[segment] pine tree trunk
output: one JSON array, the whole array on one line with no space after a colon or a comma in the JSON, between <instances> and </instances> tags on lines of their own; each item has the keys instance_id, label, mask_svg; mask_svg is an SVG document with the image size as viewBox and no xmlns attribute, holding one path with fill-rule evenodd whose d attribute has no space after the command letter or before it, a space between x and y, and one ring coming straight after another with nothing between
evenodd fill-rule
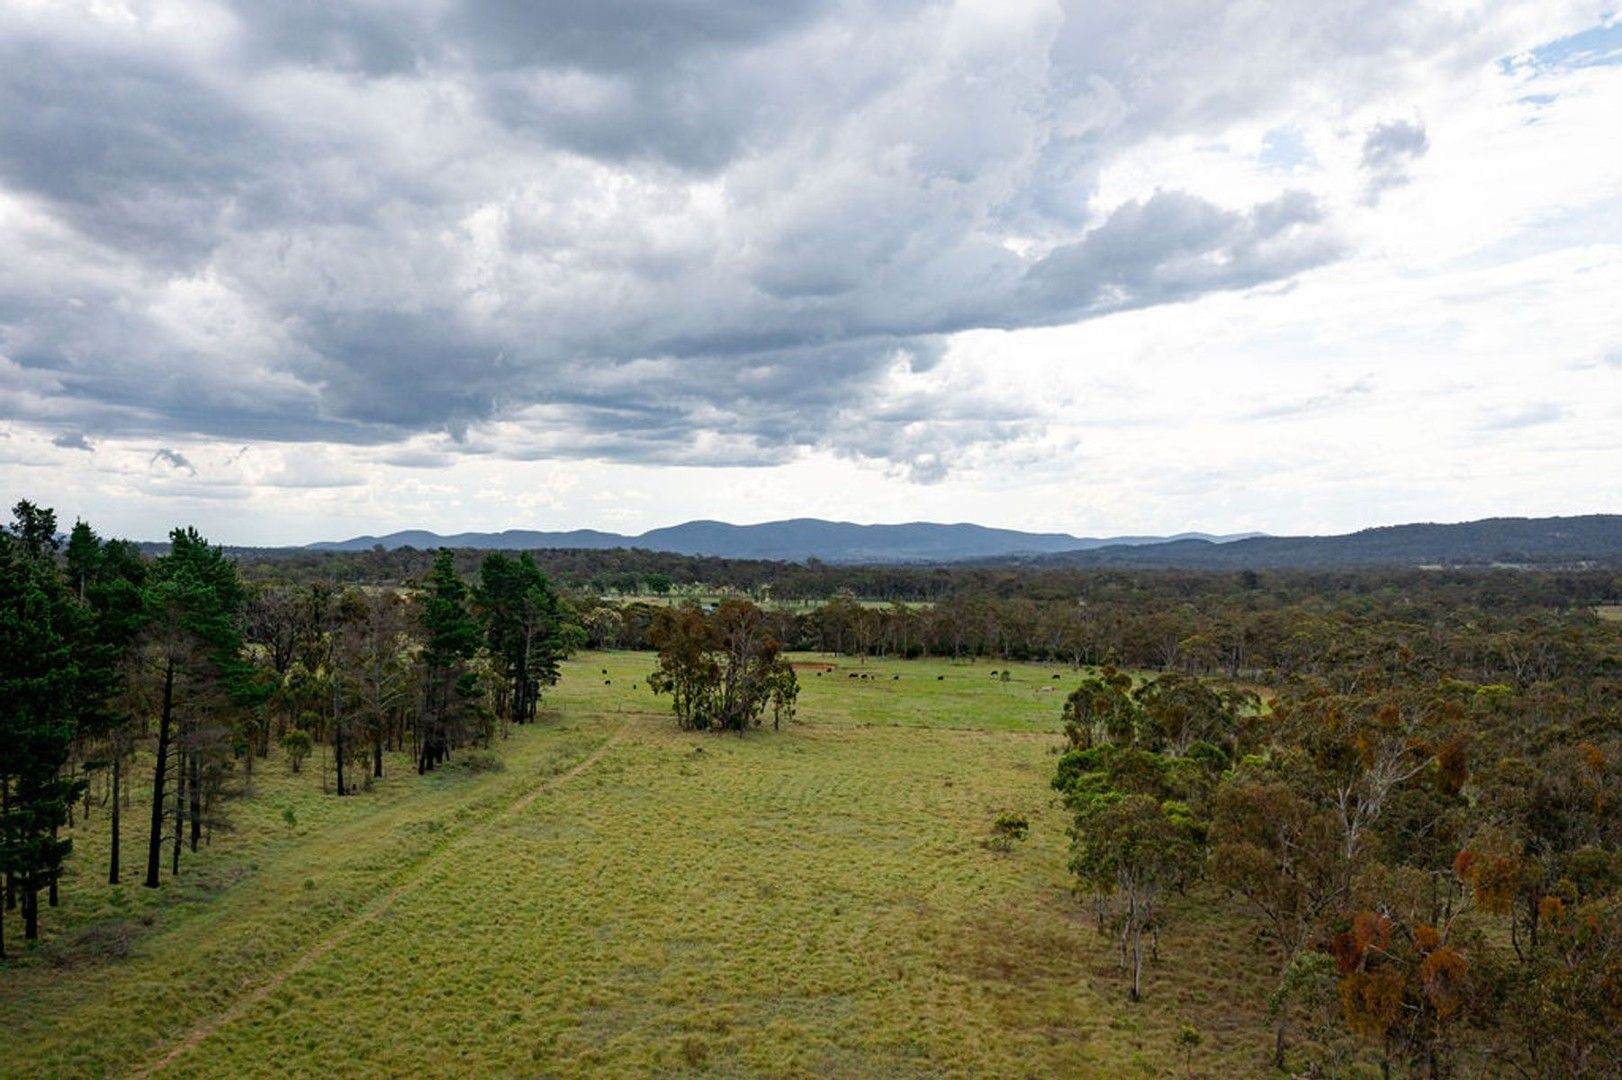
<instances>
[{"instance_id":1,"label":"pine tree trunk","mask_svg":"<svg viewBox=\"0 0 1622 1080\"><path fill-rule=\"evenodd\" d=\"M166 666L154 778L147 870L144 887L155 888L160 885L161 852L166 778L172 727L174 664L171 659Z\"/></svg>"},{"instance_id":2,"label":"pine tree trunk","mask_svg":"<svg viewBox=\"0 0 1622 1080\"><path fill-rule=\"evenodd\" d=\"M190 850L195 854L198 850L201 833L202 803L202 796L200 780L200 754L195 751L189 755L190 779Z\"/></svg>"},{"instance_id":3,"label":"pine tree trunk","mask_svg":"<svg viewBox=\"0 0 1622 1080\"><path fill-rule=\"evenodd\" d=\"M176 788L174 800L172 853L171 858L171 876L178 876L179 862L184 841L187 776L187 758L184 749L179 749L176 756L177 766ZM182 731L182 745L187 741L186 732Z\"/></svg>"},{"instance_id":4,"label":"pine tree trunk","mask_svg":"<svg viewBox=\"0 0 1622 1080\"><path fill-rule=\"evenodd\" d=\"M38 897L39 887L36 877L31 873L23 877L22 906L24 922L24 940L38 940Z\"/></svg>"},{"instance_id":5,"label":"pine tree trunk","mask_svg":"<svg viewBox=\"0 0 1622 1080\"><path fill-rule=\"evenodd\" d=\"M122 750L115 750L111 765L111 802L110 831L109 884L119 884L120 874L120 822L121 818L119 798L120 794L121 766Z\"/></svg>"},{"instance_id":6,"label":"pine tree trunk","mask_svg":"<svg viewBox=\"0 0 1622 1080\"><path fill-rule=\"evenodd\" d=\"M6 957L4 942L4 911L9 908L10 886L9 872L6 876L5 893L7 902L0 903L0 960ZM0 818L4 817L9 808L9 781L3 777L0 777Z\"/></svg>"}]
</instances>

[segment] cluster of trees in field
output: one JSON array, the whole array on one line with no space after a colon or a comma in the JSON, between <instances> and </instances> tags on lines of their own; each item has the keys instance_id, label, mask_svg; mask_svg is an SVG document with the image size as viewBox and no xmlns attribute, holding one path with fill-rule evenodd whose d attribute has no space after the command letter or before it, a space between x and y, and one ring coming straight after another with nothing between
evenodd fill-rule
<instances>
[{"instance_id":1,"label":"cluster of trees in field","mask_svg":"<svg viewBox=\"0 0 1622 1080\"><path fill-rule=\"evenodd\" d=\"M4 905L0 912L0 956L4 955L3 912L20 909L25 939L39 936L40 894L54 907L74 816L102 810L109 816L109 884L122 880L124 822L141 784L147 828L144 885L155 887L225 823L224 804L276 744L295 770L318 747L333 769L331 791L349 795L382 775L386 751L410 749L419 773L433 769L459 748L490 745L503 724L533 721L543 688L557 682L559 661L584 638L569 608L529 557L487 554L470 586L447 551L437 556L414 588L341 588L327 582L244 582L236 563L189 528L174 530L167 551L152 558L124 541L104 541L83 521L62 542L53 511L23 501L0 536L0 870L4 875Z\"/></svg>"},{"instance_id":2,"label":"cluster of trees in field","mask_svg":"<svg viewBox=\"0 0 1622 1080\"><path fill-rule=\"evenodd\" d=\"M1494 681L1481 682L1439 664L1428 626L1375 652L1331 653L1290 675L1266 702L1230 684L1172 671L1140 683L1111 665L1083 681L1064 704L1065 746L1053 782L1074 815L1072 869L1104 932L1112 933L1133 999L1139 997L1143 965L1178 928L1168 913L1198 907L1167 902L1202 883L1201 902L1224 902L1254 921L1257 949L1231 959L1236 971L1268 970L1275 1060L1284 1069L1295 1039L1309 1075L1340 1074L1358 1059L1431 1077L1484 1074L1559 1077L1613 1076L1622 1055L1622 656L1617 629L1579 623L1550 654L1545 625L1454 628L1447 633L1492 643L1457 644L1442 656L1496 655ZM1510 662L1523 654L1539 655L1537 664Z\"/></svg>"},{"instance_id":3,"label":"cluster of trees in field","mask_svg":"<svg viewBox=\"0 0 1622 1080\"><path fill-rule=\"evenodd\" d=\"M710 613L691 605L655 611L649 633L658 655L658 665L648 680L654 693L669 693L680 726L685 730L731 731L739 734L762 723L767 708L771 710L774 730L793 715L798 693L797 677L791 665L784 659L767 613L747 600L727 600Z\"/></svg>"}]
</instances>

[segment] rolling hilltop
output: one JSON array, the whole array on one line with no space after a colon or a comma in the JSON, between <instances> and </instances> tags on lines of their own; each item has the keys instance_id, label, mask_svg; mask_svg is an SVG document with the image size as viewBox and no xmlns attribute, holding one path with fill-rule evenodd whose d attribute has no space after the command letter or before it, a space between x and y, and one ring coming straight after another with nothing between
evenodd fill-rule
<instances>
[{"instance_id":1,"label":"rolling hilltop","mask_svg":"<svg viewBox=\"0 0 1622 1080\"><path fill-rule=\"evenodd\" d=\"M352 552L383 548L514 550L560 549L599 550L622 548L731 559L858 564L1018 563L1045 567L1222 570L1428 566L1559 566L1622 563L1622 514L1542 518L1496 518L1457 524L1420 523L1371 528L1343 535L1297 536L1183 534L1172 537L1084 538L1061 533L1033 533L968 524L863 525L806 518L744 526L700 520L630 536L593 530L550 532L521 530L445 535L415 530L310 545L302 550Z\"/></svg>"},{"instance_id":2,"label":"rolling hilltop","mask_svg":"<svg viewBox=\"0 0 1622 1080\"><path fill-rule=\"evenodd\" d=\"M1030 560L1046 566L1131 568L1228 569L1295 569L1441 565L1452 566L1566 566L1578 564L1622 562L1622 514L1540 518L1494 518L1458 524L1423 523L1371 528L1344 535L1283 537L1257 536L1217 545L1194 537L1138 546L1117 545L1061 553Z\"/></svg>"},{"instance_id":3,"label":"rolling hilltop","mask_svg":"<svg viewBox=\"0 0 1622 1080\"><path fill-rule=\"evenodd\" d=\"M1186 540L1218 544L1239 538L1196 533L1167 537L1084 538L1061 533L1034 533L969 524L914 523L886 525L868 525L812 519L794 519L746 526L701 519L632 536L589 530L547 532L524 530L446 535L417 530L308 545L308 550L363 551L379 545L387 549L442 547L509 550L634 548L689 555L799 562L813 558L836 563L892 563L945 562L1020 556Z\"/></svg>"}]
</instances>

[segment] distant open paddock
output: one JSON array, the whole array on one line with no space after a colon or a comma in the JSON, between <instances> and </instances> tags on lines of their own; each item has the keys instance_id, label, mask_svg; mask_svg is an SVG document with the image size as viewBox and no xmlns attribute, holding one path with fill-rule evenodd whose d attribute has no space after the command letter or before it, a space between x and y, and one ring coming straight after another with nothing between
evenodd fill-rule
<instances>
[{"instance_id":1,"label":"distant open paddock","mask_svg":"<svg viewBox=\"0 0 1622 1080\"><path fill-rule=\"evenodd\" d=\"M1014 731L1059 731L1063 698L1090 669L1080 671L1067 665L942 658L915 659L857 658L810 652L793 652L787 657L795 667L800 686L799 717L803 722L877 726L940 727ZM597 685L570 686L570 694L581 694L581 705L606 710L630 707L649 710L668 710L668 698L657 698L647 687L646 675L657 665L653 652L607 651L589 654L575 663L597 664Z\"/></svg>"}]
</instances>

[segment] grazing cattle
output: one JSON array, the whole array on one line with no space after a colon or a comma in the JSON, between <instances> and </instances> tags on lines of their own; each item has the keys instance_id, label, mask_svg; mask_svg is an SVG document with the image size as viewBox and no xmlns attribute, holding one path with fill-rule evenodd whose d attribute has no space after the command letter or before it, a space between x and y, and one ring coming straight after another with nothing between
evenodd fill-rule
<instances>
[{"instance_id":1,"label":"grazing cattle","mask_svg":"<svg viewBox=\"0 0 1622 1080\"><path fill-rule=\"evenodd\" d=\"M937 675L937 681L944 681L945 676L943 675Z\"/></svg>"},{"instance_id":2,"label":"grazing cattle","mask_svg":"<svg viewBox=\"0 0 1622 1080\"><path fill-rule=\"evenodd\" d=\"M604 686L612 685L611 679L604 679Z\"/></svg>"},{"instance_id":3,"label":"grazing cattle","mask_svg":"<svg viewBox=\"0 0 1622 1080\"><path fill-rule=\"evenodd\" d=\"M892 681L898 681L900 677L899 674L892 674Z\"/></svg>"},{"instance_id":4,"label":"grazing cattle","mask_svg":"<svg viewBox=\"0 0 1622 1080\"><path fill-rule=\"evenodd\" d=\"M853 672L848 674L848 678L855 679L860 677L859 673Z\"/></svg>"},{"instance_id":5,"label":"grazing cattle","mask_svg":"<svg viewBox=\"0 0 1622 1080\"><path fill-rule=\"evenodd\" d=\"M605 676L609 674L606 668L602 668L604 669L601 669L601 674L605 675Z\"/></svg>"},{"instance_id":6,"label":"grazing cattle","mask_svg":"<svg viewBox=\"0 0 1622 1080\"><path fill-rule=\"evenodd\" d=\"M1041 693L1050 693L1054 692L1054 688L1050 686L1039 687L1038 692Z\"/></svg>"}]
</instances>

